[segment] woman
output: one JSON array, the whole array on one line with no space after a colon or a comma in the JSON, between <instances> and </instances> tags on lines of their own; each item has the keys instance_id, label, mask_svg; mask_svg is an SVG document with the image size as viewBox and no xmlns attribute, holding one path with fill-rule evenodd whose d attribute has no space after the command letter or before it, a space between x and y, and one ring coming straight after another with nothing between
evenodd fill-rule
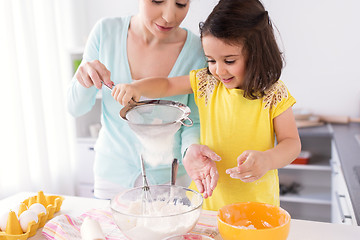
<instances>
[{"instance_id":1,"label":"woman","mask_svg":"<svg viewBox=\"0 0 360 240\"><path fill-rule=\"evenodd\" d=\"M85 48L82 62L74 76L68 94L68 108L71 114L76 117L90 111L95 102L97 92L102 89L102 113L101 120L102 126L95 148L96 153L94 167L95 182L94 195L98 198L110 199L118 192L141 184L140 151L141 147L139 141L125 121L119 118L119 111L123 106L114 100L109 89L103 87L103 83L110 86L122 83L130 83L139 79L152 76L174 77L188 74L191 69L205 67L206 62L199 38L189 31L179 27L188 13L190 0L165 0L161 1L149 0L139 0L139 11L136 15L117 18L108 18L100 20L92 30ZM198 112L192 95L182 95L163 99L178 101L189 106L192 112L190 117L194 122L194 126L180 129L175 135L173 153L175 158L181 159L188 146L198 142L199 136L199 127ZM155 166L146 166L147 175L149 184L159 184L169 182L170 178L170 164ZM181 163L178 170L178 177L177 184L188 186L189 180Z\"/></svg>"}]
</instances>

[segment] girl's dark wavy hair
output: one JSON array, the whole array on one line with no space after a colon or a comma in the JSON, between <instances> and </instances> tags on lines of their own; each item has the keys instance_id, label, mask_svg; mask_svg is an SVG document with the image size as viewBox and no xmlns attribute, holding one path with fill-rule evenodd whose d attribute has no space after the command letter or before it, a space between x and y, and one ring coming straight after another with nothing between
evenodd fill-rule
<instances>
[{"instance_id":1,"label":"girl's dark wavy hair","mask_svg":"<svg viewBox=\"0 0 360 240\"><path fill-rule=\"evenodd\" d=\"M207 35L211 35L231 45L243 45L243 53L246 58L246 72L243 86L244 96L250 99L256 99L264 96L267 89L279 80L284 62L282 54L277 44L274 33L272 24L267 12L261 2L257 0L220 0L206 20L206 21L199 24L200 30L200 37L202 38Z\"/></svg>"}]
</instances>

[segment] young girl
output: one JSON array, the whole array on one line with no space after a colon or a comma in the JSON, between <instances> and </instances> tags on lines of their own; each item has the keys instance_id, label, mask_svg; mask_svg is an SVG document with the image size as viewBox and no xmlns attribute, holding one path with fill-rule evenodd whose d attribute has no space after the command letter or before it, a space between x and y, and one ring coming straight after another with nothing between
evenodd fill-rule
<instances>
[{"instance_id":1,"label":"young girl","mask_svg":"<svg viewBox=\"0 0 360 240\"><path fill-rule=\"evenodd\" d=\"M160 97L193 92L200 116L200 145L193 145L188 148L184 161L185 168L194 181L190 187L204 193L205 200L203 209L216 210L225 205L236 202L255 201L279 205L279 185L277 169L285 166L292 162L300 152L301 146L292 110L295 99L291 96L284 83L279 79L283 65L282 58L274 36L272 25L267 12L259 0L220 0L207 19L200 27L203 48L208 61L208 68L191 71L190 76L170 78L152 78L125 85L117 85L112 93L113 97L124 105L133 97L138 100L140 96ZM212 161L220 159L215 153L221 157L221 161Z\"/></svg>"}]
</instances>

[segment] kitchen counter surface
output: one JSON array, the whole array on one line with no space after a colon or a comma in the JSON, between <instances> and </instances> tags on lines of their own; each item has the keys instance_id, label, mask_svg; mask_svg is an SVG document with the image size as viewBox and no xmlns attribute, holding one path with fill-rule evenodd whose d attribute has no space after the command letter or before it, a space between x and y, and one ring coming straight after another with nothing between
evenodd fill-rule
<instances>
[{"instance_id":1,"label":"kitchen counter surface","mask_svg":"<svg viewBox=\"0 0 360 240\"><path fill-rule=\"evenodd\" d=\"M359 239L360 233L360 226L355 226L308 221L292 219L291 222L290 232L288 240L304 240L321 239L334 240L343 239L352 240ZM90 198L85 198L69 196L65 196L65 199L59 212L55 214L55 217L61 214L67 214L76 217L91 209L101 209L108 208L109 204L109 201ZM10 207L15 205L27 198L37 194L35 193L20 193L0 201L0 210L4 207ZM200 225L216 226L216 212L203 210L199 223L206 223ZM46 239L41 233L41 229L38 229L37 234L28 240L35 240ZM221 240L222 239L220 235L216 235L215 240ZM47 195L52 195L50 194L44 193Z\"/></svg>"}]
</instances>

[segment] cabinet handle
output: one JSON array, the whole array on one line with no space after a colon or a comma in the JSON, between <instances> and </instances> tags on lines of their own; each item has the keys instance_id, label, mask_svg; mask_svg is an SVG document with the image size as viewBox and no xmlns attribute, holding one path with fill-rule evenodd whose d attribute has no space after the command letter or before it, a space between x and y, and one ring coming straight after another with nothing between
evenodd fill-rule
<instances>
[{"instance_id":1,"label":"cabinet handle","mask_svg":"<svg viewBox=\"0 0 360 240\"><path fill-rule=\"evenodd\" d=\"M94 147L89 147L90 152L91 151L94 151Z\"/></svg>"},{"instance_id":2,"label":"cabinet handle","mask_svg":"<svg viewBox=\"0 0 360 240\"><path fill-rule=\"evenodd\" d=\"M330 163L332 169L332 173L335 175L339 174L339 172L335 169L337 164L335 161L331 160Z\"/></svg>"},{"instance_id":3,"label":"cabinet handle","mask_svg":"<svg viewBox=\"0 0 360 240\"><path fill-rule=\"evenodd\" d=\"M341 195L337 192L335 192L336 198L338 205L340 214L341 220L343 223L345 222L346 218L352 219L352 217L348 215L344 215L341 205L340 201L340 197L345 198L345 195Z\"/></svg>"}]
</instances>

